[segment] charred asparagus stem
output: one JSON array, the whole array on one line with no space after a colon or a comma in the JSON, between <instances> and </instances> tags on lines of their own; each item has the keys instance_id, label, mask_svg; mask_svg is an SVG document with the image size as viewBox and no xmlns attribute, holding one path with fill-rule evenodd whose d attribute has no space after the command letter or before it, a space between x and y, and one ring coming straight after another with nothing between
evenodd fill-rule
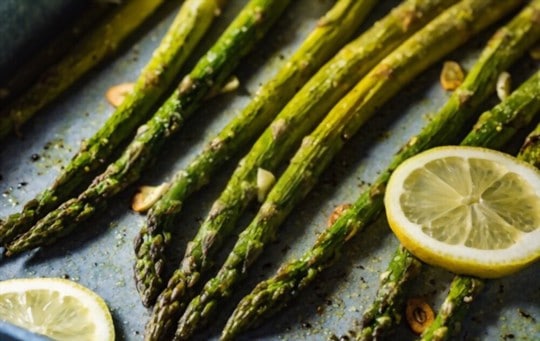
<instances>
[{"instance_id":1,"label":"charred asparagus stem","mask_svg":"<svg viewBox=\"0 0 540 341\"><path fill-rule=\"evenodd\" d=\"M109 18L94 31L83 38L79 44L58 63L50 67L40 78L24 95L17 99L0 112L0 140L19 127L31 118L41 109L56 98L77 80L104 59L116 52L122 41L124 40L152 14L165 0L134 0L125 3Z\"/></svg>"},{"instance_id":2,"label":"charred asparagus stem","mask_svg":"<svg viewBox=\"0 0 540 341\"><path fill-rule=\"evenodd\" d=\"M425 128L405 145L367 191L363 192L351 208L344 212L332 226L320 235L316 243L300 257L281 266L276 275L258 284L253 291L240 302L226 326L222 335L225 339L233 336L249 327L255 326L262 318L280 309L291 299L316 278L318 274L330 265L333 259L337 257L346 241L375 219L382 210L384 189L391 173L402 161L423 150L438 145L451 143L474 115L475 110L494 90L498 75L522 55L540 36L540 28L537 23L538 1L534 1L512 21L494 35L465 80L461 88L454 93L445 105Z\"/></svg>"},{"instance_id":3,"label":"charred asparagus stem","mask_svg":"<svg viewBox=\"0 0 540 341\"><path fill-rule=\"evenodd\" d=\"M11 215L4 222L0 222L0 243L5 244L10 242L19 234L25 232L35 223L63 202L73 196L87 185L98 170L105 165L113 152L134 133L137 127L151 115L151 111L175 80L183 64L209 27L224 0L186 0L153 56L136 81L133 92L129 94L96 134L87 141L51 186L25 205L22 212ZM148 4L157 2L155 0L149 1L139 0L130 3L133 11L141 8L132 8L137 2ZM116 17L120 24L124 25L124 15ZM99 38L100 44L103 39L103 33Z\"/></svg>"},{"instance_id":4,"label":"charred asparagus stem","mask_svg":"<svg viewBox=\"0 0 540 341\"><path fill-rule=\"evenodd\" d=\"M46 216L27 232L20 236L13 242L7 245L6 255L12 255L35 247L52 243L58 238L70 232L78 224L87 219L106 204L108 200L138 179L145 166L153 159L165 142L171 138L183 125L184 120L191 115L213 86L221 84L226 81L242 57L246 55L267 31L288 5L289 1L275 0L251 0L243 9L211 48L198 62L190 73L184 78L179 86L148 122L140 127L136 136L119 158L113 163L82 193L78 197L67 201Z\"/></svg>"},{"instance_id":5,"label":"charred asparagus stem","mask_svg":"<svg viewBox=\"0 0 540 341\"><path fill-rule=\"evenodd\" d=\"M153 304L156 297L166 283L163 272L164 254L170 240L170 232L186 198L207 183L213 172L240 149L252 141L264 129L295 93L323 63L329 59L333 53L343 45L357 29L366 15L376 2L372 0L341 0L319 21L317 26L300 47L273 79L259 89L248 106L226 126L186 168L177 173L169 185L169 189L150 211L145 225L141 230L135 242L136 261L135 268L135 276L138 290L146 306ZM164 324L162 315L160 324Z\"/></svg>"},{"instance_id":6,"label":"charred asparagus stem","mask_svg":"<svg viewBox=\"0 0 540 341\"><path fill-rule=\"evenodd\" d=\"M529 124L540 109L540 70L531 77L506 99L492 109L482 114L472 130L461 143L462 145L479 146L495 149L501 148L518 130ZM406 290L406 285L419 271L421 264L414 256L400 246L395 253L385 274L381 279L380 288L372 305L364 314L362 322L362 329L359 334L358 340L369 340L378 339L397 324L400 319L400 313L403 309L403 297ZM469 292L478 289L478 283L470 279L467 283L458 283L459 289L450 292L467 292L466 288L470 288ZM418 264L412 268L411 264Z\"/></svg>"},{"instance_id":7,"label":"charred asparagus stem","mask_svg":"<svg viewBox=\"0 0 540 341\"><path fill-rule=\"evenodd\" d=\"M463 1L448 9L386 57L365 76L343 99L338 102L314 131L306 137L285 171L269 194L255 218L241 234L231 253L216 276L208 281L200 294L191 301L180 321L175 337L179 339L187 338L208 321L220 301L230 295L233 287L246 273L248 268L263 250L264 246L275 238L279 226L297 203L304 197L315 184L318 177L345 143L371 116L384 103L417 75L443 56L466 41L470 37L518 5L519 1L514 3L489 1Z\"/></svg>"},{"instance_id":8,"label":"charred asparagus stem","mask_svg":"<svg viewBox=\"0 0 540 341\"><path fill-rule=\"evenodd\" d=\"M157 333L166 324L174 324L185 308L187 302L193 295L193 287L210 261L213 254L227 234L231 231L238 217L247 204L247 199L255 197L257 168L262 167L273 172L276 166L299 139L309 131L306 123L313 125L373 66L400 43L420 28L438 13L455 1L423 1L411 0L403 3L365 33L345 47L314 76L310 80L287 105L237 169L226 190L215 204L216 208L205 221L196 237L189 245L181 265L174 273L167 286L158 299L147 328L147 335ZM161 240L156 240L150 249L155 254L154 259L159 259L162 248ZM274 140L275 133L279 133L279 140Z\"/></svg>"}]
</instances>

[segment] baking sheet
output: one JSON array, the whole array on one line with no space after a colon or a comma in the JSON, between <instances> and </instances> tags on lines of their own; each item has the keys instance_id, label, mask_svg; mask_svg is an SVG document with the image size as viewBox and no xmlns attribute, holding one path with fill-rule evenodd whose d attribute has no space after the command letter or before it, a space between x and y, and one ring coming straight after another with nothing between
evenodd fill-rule
<instances>
[{"instance_id":1,"label":"baking sheet","mask_svg":"<svg viewBox=\"0 0 540 341\"><path fill-rule=\"evenodd\" d=\"M281 229L278 241L269 246L252 268L249 277L237 290L236 294L222 305L221 314L208 329L197 335L196 339L217 339L227 317L241 297L249 292L257 282L273 274L281 262L299 255L310 246L325 227L328 216L337 205L354 200L387 164L393 153L422 127L448 96L438 85L439 62L392 100L349 142L328 171L324 173L318 186L292 213ZM135 79L157 45L176 12L177 2L162 9L120 55L88 76L22 130L23 137L2 142L0 150L0 217L19 211L22 204L49 185L78 148L82 140L92 135L113 111L103 96L110 86ZM129 210L130 199L136 188L132 186L101 214L79 227L78 231L53 246L34 251L12 259L0 258L0 280L17 277L57 276L69 277L94 290L106 300L112 312L119 340L141 340L149 313L139 301L133 281L132 268L134 258L132 241L145 218ZM374 297L380 273L384 270L398 243L382 217L349 242L340 260L277 316L242 338L248 340L323 340L347 334L355 325ZM157 184L168 179L191 159L213 135L244 107L261 83L270 78L313 27L316 21L334 2L327 0L297 0L256 51L248 57L237 72L242 87L236 92L206 102L159 156L157 163L146 172L138 184ZM458 339L475 340L540 340L540 286L538 280L540 266L537 264L516 275L490 282L464 322ZM178 222L179 229L176 234L178 258L184 251L185 245L194 235L199 223L223 187L238 158L226 164L210 185L189 199ZM445 294L452 275L442 270L430 268L416 281L412 294L426 297L437 308ZM246 1L232 1L195 54L200 56L215 39ZM449 57L468 66L490 33L486 33ZM370 24L399 1L388 1L378 5L369 20ZM525 59L512 73L525 76L538 66ZM415 336L403 325L393 339L410 340ZM238 226L245 227L255 212L253 207ZM232 239L219 257L219 265L233 244ZM37 162L31 157L39 154Z\"/></svg>"}]
</instances>

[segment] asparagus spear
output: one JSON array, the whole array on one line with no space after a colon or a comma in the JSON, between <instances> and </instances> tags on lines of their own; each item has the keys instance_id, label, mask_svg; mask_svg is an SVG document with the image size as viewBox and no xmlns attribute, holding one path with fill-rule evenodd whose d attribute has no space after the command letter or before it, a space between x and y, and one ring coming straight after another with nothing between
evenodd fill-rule
<instances>
[{"instance_id":1,"label":"asparagus spear","mask_svg":"<svg viewBox=\"0 0 540 341\"><path fill-rule=\"evenodd\" d=\"M479 31L519 4L506 2L504 7L501 2L479 0L481 1L464 1L450 8L409 39L374 67L343 99L338 102L314 131L306 137L285 171L271 191L256 216L247 228L243 231L229 256L216 276L207 282L201 293L191 301L180 321L176 334L177 339L184 339L191 336L195 330L206 323L216 308L219 301L230 295L233 286L246 274L248 266L253 263L268 242L274 239L279 226L291 211L296 203L304 197L316 182L318 177L345 143L375 111L406 84L441 57L467 40L469 36Z\"/></svg>"},{"instance_id":2,"label":"asparagus spear","mask_svg":"<svg viewBox=\"0 0 540 341\"><path fill-rule=\"evenodd\" d=\"M139 128L136 136L119 158L97 177L87 189L76 198L70 199L39 221L34 227L7 246L6 256L53 242L59 237L67 234L78 224L87 219L103 206L115 195L139 178L142 171L168 139L169 139L182 127L184 120L192 114L214 85L220 85L226 81L242 57L246 55L262 37L281 14L290 1L270 0L250 0L213 46L198 62L190 73L181 82L179 86L148 122Z\"/></svg>"},{"instance_id":3,"label":"asparagus spear","mask_svg":"<svg viewBox=\"0 0 540 341\"><path fill-rule=\"evenodd\" d=\"M6 107L0 114L0 140L18 128L32 117L40 110L55 99L75 82L101 61L116 52L121 43L134 31L162 4L165 0L132 0L124 4L101 25L88 35L83 38L80 43L59 62L47 69L37 82L22 96Z\"/></svg>"},{"instance_id":4,"label":"asparagus spear","mask_svg":"<svg viewBox=\"0 0 540 341\"><path fill-rule=\"evenodd\" d=\"M492 109L482 114L472 130L461 143L462 145L479 146L495 149L501 148L519 129L529 124L540 109L540 99L538 95L540 91L540 71L538 71L524 83L510 96ZM381 278L380 288L372 305L368 308L363 317L362 328L358 340L375 340L400 322L400 313L403 309L403 297L406 290L406 285L419 271L421 264L414 256L400 246L396 251L385 273ZM451 293L469 292L478 288L478 283L472 280L466 283L459 283L457 291L451 290ZM412 269L411 264L418 264ZM463 290L467 287L471 290Z\"/></svg>"},{"instance_id":5,"label":"asparagus spear","mask_svg":"<svg viewBox=\"0 0 540 341\"><path fill-rule=\"evenodd\" d=\"M526 138L524 143L519 153L518 157L527 162L533 165L538 168L540 168L540 125L538 125Z\"/></svg>"},{"instance_id":6,"label":"asparagus spear","mask_svg":"<svg viewBox=\"0 0 540 341\"><path fill-rule=\"evenodd\" d=\"M316 243L300 257L281 266L276 275L258 284L253 291L242 300L229 320L222 334L224 338L228 338L249 327L256 325L261 318L280 309L302 289L314 280L320 272L327 268L338 255L345 242L353 236L362 228L374 220L382 210L384 189L391 173L403 160L427 148L451 142L462 130L469 119L473 117L474 111L494 90L497 77L503 71L527 50L540 36L540 27L534 22L539 3L535 0L511 22L495 34L468 75L460 89L455 91L449 100L428 125L405 145L367 191L363 192L351 208L344 212L332 226L320 235ZM467 1L455 6L463 5Z\"/></svg>"},{"instance_id":7,"label":"asparagus spear","mask_svg":"<svg viewBox=\"0 0 540 341\"><path fill-rule=\"evenodd\" d=\"M393 255L387 269L381 276L381 282L375 299L371 306L365 312L362 319L362 328L357 336L357 340L379 340L387 330L391 329L394 325L398 324L401 319L403 304L403 293L412 278L414 278L421 271L422 263L414 257L404 248L400 246Z\"/></svg>"},{"instance_id":8,"label":"asparagus spear","mask_svg":"<svg viewBox=\"0 0 540 341\"><path fill-rule=\"evenodd\" d=\"M238 217L247 204L247 199L255 197L257 168L262 167L273 171L291 148L308 130L308 123L314 124L373 66L400 43L421 27L434 16L455 1L423 1L411 0L403 3L365 33L345 47L310 80L287 105L244 160L236 170L226 190L215 204L215 208L204 223L194 240L189 244L181 266L175 272L158 300L147 328L147 334L158 333L163 326L176 322L177 317L185 308L186 301L193 295L192 288L208 264L213 253L233 227ZM162 248L159 243L152 243L150 250L159 256ZM279 141L274 141L275 132L279 132ZM278 148L286 148L277 153ZM293 142L282 143L286 140Z\"/></svg>"},{"instance_id":9,"label":"asparagus spear","mask_svg":"<svg viewBox=\"0 0 540 341\"><path fill-rule=\"evenodd\" d=\"M206 184L214 171L241 148L257 137L295 93L326 60L349 39L376 2L372 0L341 0L322 18L300 47L273 79L259 89L253 99L206 147L188 166L176 174L168 190L149 212L146 224L141 230L135 242L135 250L137 258L135 266L135 276L138 289L146 306L151 305L165 284L162 273L165 250L170 240L170 231L174 226L175 220L181 209L182 204L188 196Z\"/></svg>"},{"instance_id":10,"label":"asparagus spear","mask_svg":"<svg viewBox=\"0 0 540 341\"><path fill-rule=\"evenodd\" d=\"M480 293L484 286L484 282L478 278L456 276L453 280L450 287L449 292L439 311L436 318L433 322L421 335L420 340L435 340L440 341L447 340L456 324L462 320L472 302Z\"/></svg>"},{"instance_id":11,"label":"asparagus spear","mask_svg":"<svg viewBox=\"0 0 540 341\"><path fill-rule=\"evenodd\" d=\"M0 243L5 244L11 241L19 234L25 232L34 224L64 201L75 195L77 190L84 188L99 169L104 166L112 154L127 138L131 136L139 125L151 115L151 111L174 81L184 62L200 40L214 19L216 12L220 10L223 0L186 0L160 44L136 81L133 92L127 96L123 102L95 135L86 142L51 187L47 189L25 205L21 213L12 214L4 222L0 222ZM98 43L102 45L103 38L116 33L116 25L128 25L131 11L136 12L135 17L147 6L161 1L136 0L129 3L129 11L120 13L111 24L106 26L112 29L111 33L102 32L98 36ZM72 61L65 65L61 63L63 69L79 66ZM91 47L96 37L83 44ZM87 64L86 59L81 59L81 67Z\"/></svg>"},{"instance_id":12,"label":"asparagus spear","mask_svg":"<svg viewBox=\"0 0 540 341\"><path fill-rule=\"evenodd\" d=\"M99 3L95 2L86 3L81 13L68 24L66 29L61 32L43 49L39 51L20 67L17 70L14 76L6 80L2 80L0 86L0 108L19 94L40 76L44 69L53 64L59 59L80 40L82 36L94 26L98 20L107 14L111 9L110 4Z\"/></svg>"}]
</instances>

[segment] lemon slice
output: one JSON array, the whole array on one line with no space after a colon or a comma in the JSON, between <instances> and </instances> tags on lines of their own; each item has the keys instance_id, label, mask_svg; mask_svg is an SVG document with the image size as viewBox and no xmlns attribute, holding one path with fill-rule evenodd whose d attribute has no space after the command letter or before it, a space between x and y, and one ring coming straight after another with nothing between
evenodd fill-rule
<instances>
[{"instance_id":1,"label":"lemon slice","mask_svg":"<svg viewBox=\"0 0 540 341\"><path fill-rule=\"evenodd\" d=\"M56 278L35 278L31 279L14 279L0 282L0 319L36 333L41 334L56 340L84 340L101 341L114 340L114 329L111 315L103 299L92 291L72 281Z\"/></svg>"},{"instance_id":2,"label":"lemon slice","mask_svg":"<svg viewBox=\"0 0 540 341\"><path fill-rule=\"evenodd\" d=\"M515 272L540 258L540 172L535 168L506 154L484 148L448 146L431 149L407 160L395 170L389 181L385 196L385 206L389 225L400 241L410 252L428 264L440 266L456 273L488 278L498 277Z\"/></svg>"}]
</instances>

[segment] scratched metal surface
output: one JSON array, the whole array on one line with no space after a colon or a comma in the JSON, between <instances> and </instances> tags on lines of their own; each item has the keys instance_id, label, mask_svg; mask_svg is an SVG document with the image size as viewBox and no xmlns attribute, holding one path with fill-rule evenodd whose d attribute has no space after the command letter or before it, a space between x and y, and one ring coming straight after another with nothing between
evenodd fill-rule
<instances>
[{"instance_id":1,"label":"scratched metal surface","mask_svg":"<svg viewBox=\"0 0 540 341\"><path fill-rule=\"evenodd\" d=\"M236 295L222 305L219 317L196 339L216 339L235 303L260 280L273 273L281 262L299 255L313 243L318 233L324 229L327 217L336 205L352 201L375 177L401 145L421 128L448 96L437 84L439 63L419 77L414 83L383 107L337 157L332 167L323 175L317 188L296 208L280 230L279 240L267 248L265 253L253 267L248 278L237 290ZM112 112L103 95L111 85L135 79L170 23L177 5L170 5L156 16L119 56L98 69L43 112L22 130L23 136L2 142L0 150L0 217L19 211L22 204L50 184L62 167L78 149L81 141L93 134ZM139 301L132 278L133 251L132 241L145 218L129 210L130 198L136 190L134 185L122 194L107 210L80 227L76 233L52 246L11 259L0 258L0 280L17 277L68 276L94 290L104 298L112 311L119 340L140 340L149 314ZM398 243L382 217L349 242L340 260L327 271L288 308L247 335L245 339L326 340L333 335L340 336L354 328L362 313L374 297L379 277ZM251 55L237 72L242 84L239 91L207 102L194 116L143 177L138 184L156 184L166 180L189 161L215 133L243 107L260 84L273 75L313 26L316 20L333 2L329 0L298 0L294 4L257 51ZM540 286L538 280L540 268L537 264L522 272L504 279L491 281L464 321L461 333L455 338L470 340L540 340ZM205 216L212 201L223 187L235 164L236 159L227 164L209 186L189 200L178 222L178 255L182 254L186 243L194 234L201 218ZM415 283L412 295L425 297L437 307L445 293L452 275L440 269L427 269ZM200 55L231 19L245 1L232 1L196 54ZM489 35L485 34L449 57L468 66ZM369 20L373 22L398 1L388 1L376 8ZM514 72L524 78L536 66L525 59ZM402 325L393 339L410 340L415 336ZM246 226L253 209L238 226ZM40 155L39 161L32 161L32 154ZM231 249L231 240L224 249Z\"/></svg>"}]
</instances>

